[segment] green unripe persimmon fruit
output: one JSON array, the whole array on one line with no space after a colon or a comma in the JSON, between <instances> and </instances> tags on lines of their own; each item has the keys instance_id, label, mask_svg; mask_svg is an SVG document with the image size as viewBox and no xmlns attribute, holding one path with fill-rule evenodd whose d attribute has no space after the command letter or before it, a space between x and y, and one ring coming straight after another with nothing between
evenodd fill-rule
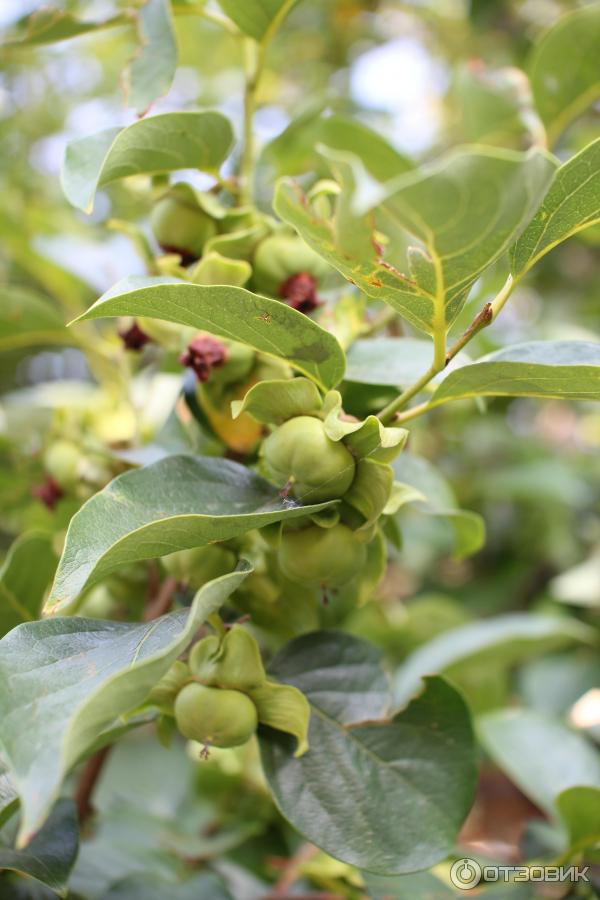
<instances>
[{"instance_id":1,"label":"green unripe persimmon fruit","mask_svg":"<svg viewBox=\"0 0 600 900\"><path fill-rule=\"evenodd\" d=\"M217 233L217 227L214 221L188 194L173 189L158 200L151 213L151 227L156 240L163 250L180 254L185 262L200 257L207 241Z\"/></svg>"},{"instance_id":2,"label":"green unripe persimmon fruit","mask_svg":"<svg viewBox=\"0 0 600 900\"><path fill-rule=\"evenodd\" d=\"M188 683L177 695L174 707L175 717L178 729L184 737L205 744L223 748L234 747L246 743L256 730L258 722L256 707L250 698L239 691L210 687L197 683Z\"/></svg>"},{"instance_id":3,"label":"green unripe persimmon fruit","mask_svg":"<svg viewBox=\"0 0 600 900\"><path fill-rule=\"evenodd\" d=\"M355 462L351 453L341 441L333 441L327 435L322 421L313 416L298 416L287 421L273 432L264 442L263 455L266 468L273 481L282 487L292 480L290 493L295 497L311 504L342 497L351 486L355 473Z\"/></svg>"},{"instance_id":4,"label":"green unripe persimmon fruit","mask_svg":"<svg viewBox=\"0 0 600 900\"><path fill-rule=\"evenodd\" d=\"M82 456L80 449L74 442L67 440L58 440L50 444L44 454L43 463L45 468L48 473L60 487L66 488L72 486L77 480L79 466Z\"/></svg>"},{"instance_id":5,"label":"green unripe persimmon fruit","mask_svg":"<svg viewBox=\"0 0 600 900\"><path fill-rule=\"evenodd\" d=\"M282 573L292 581L313 587L327 587L334 588L342 586L358 575L366 564L367 548L347 526L339 524L326 529L313 525L301 530L291 530L283 533L278 553L278 561Z\"/></svg>"},{"instance_id":6,"label":"green unripe persimmon fruit","mask_svg":"<svg viewBox=\"0 0 600 900\"><path fill-rule=\"evenodd\" d=\"M193 588L198 588L207 582L230 572L235 568L237 557L229 548L216 544L212 544L201 547L177 551L162 558L162 562L166 571L180 582L189 584Z\"/></svg>"},{"instance_id":7,"label":"green unripe persimmon fruit","mask_svg":"<svg viewBox=\"0 0 600 900\"><path fill-rule=\"evenodd\" d=\"M307 273L313 276L317 282L326 276L330 270L326 262L298 236L276 234L266 238L260 243L255 253L253 264L253 278L255 287L258 291L275 297L280 296L280 288L290 276L302 273Z\"/></svg>"}]
</instances>

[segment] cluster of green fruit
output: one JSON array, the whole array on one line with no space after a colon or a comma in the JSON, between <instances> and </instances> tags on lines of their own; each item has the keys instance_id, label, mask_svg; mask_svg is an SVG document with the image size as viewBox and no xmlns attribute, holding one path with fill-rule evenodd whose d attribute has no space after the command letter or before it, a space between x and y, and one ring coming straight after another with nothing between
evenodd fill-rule
<instances>
[{"instance_id":1,"label":"cluster of green fruit","mask_svg":"<svg viewBox=\"0 0 600 900\"><path fill-rule=\"evenodd\" d=\"M253 208L225 208L213 194L198 192L185 183L173 184L157 201L151 215L151 226L156 241L165 253L178 255L182 266L188 266L198 260L202 260L186 272L186 277L197 283L230 284L238 286L248 284L257 293L280 299L303 312L310 312L320 304L317 294L318 287L329 271L327 264L296 235Z\"/></svg>"},{"instance_id":2,"label":"cluster of green fruit","mask_svg":"<svg viewBox=\"0 0 600 900\"><path fill-rule=\"evenodd\" d=\"M266 474L277 485L304 504L314 504L331 500L341 500L351 487L356 473L356 462L351 452L342 441L334 441L327 434L323 421L317 417L303 415L291 418L273 431L263 444L262 453ZM366 561L366 546L363 536L341 521L331 526L328 520L326 528L314 523L298 528L287 527L282 533L278 553L278 562L282 571L290 580L311 586L334 588L341 587L360 572Z\"/></svg>"},{"instance_id":3,"label":"cluster of green fruit","mask_svg":"<svg viewBox=\"0 0 600 900\"><path fill-rule=\"evenodd\" d=\"M234 625L221 636L211 635L200 640L192 647L187 662L177 661L151 692L147 705L157 708L164 717L173 721L182 735L207 747L231 748L244 744L255 734L259 723L292 735L297 741L296 756L302 755L308 748L307 740L310 711L306 698L294 687L270 681L266 675L257 643L251 634L239 625Z\"/></svg>"},{"instance_id":4,"label":"cluster of green fruit","mask_svg":"<svg viewBox=\"0 0 600 900\"><path fill-rule=\"evenodd\" d=\"M163 558L165 569L182 583L195 590L207 581L232 570L239 556L252 560L254 571L232 597L232 604L269 632L296 633L320 626L320 599L335 600L336 609L349 608L368 600L384 573L386 557L382 529L393 504L393 471L389 463L401 449L407 433L399 428L384 428L373 415L363 421L351 420L342 413L340 394L334 391L322 398L308 378L290 378L257 382L244 397L233 404L232 424L246 419L253 423L261 437L257 465L260 472L280 489L283 502L311 507L306 514L252 533L241 539L180 552ZM289 414L281 414L282 397L290 405Z\"/></svg>"}]
</instances>

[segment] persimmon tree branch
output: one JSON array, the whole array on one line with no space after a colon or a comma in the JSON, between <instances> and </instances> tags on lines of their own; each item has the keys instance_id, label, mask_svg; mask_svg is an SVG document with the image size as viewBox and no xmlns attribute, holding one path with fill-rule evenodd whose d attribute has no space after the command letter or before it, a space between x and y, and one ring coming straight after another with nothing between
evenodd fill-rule
<instances>
[{"instance_id":1,"label":"persimmon tree branch","mask_svg":"<svg viewBox=\"0 0 600 900\"><path fill-rule=\"evenodd\" d=\"M255 147L254 142L254 116L256 109L257 97L265 67L267 53L270 45L285 18L297 0L287 0L270 22L268 29L259 44L250 38L244 38L244 62L245 80L244 103L243 145L240 166L240 204L250 204L253 198L252 183L252 176L254 168Z\"/></svg>"}]
</instances>

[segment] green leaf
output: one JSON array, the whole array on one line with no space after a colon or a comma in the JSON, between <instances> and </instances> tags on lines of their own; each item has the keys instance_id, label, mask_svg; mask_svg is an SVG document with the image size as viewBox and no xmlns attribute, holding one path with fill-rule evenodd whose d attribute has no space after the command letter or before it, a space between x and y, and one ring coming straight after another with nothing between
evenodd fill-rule
<instances>
[{"instance_id":1,"label":"green leaf","mask_svg":"<svg viewBox=\"0 0 600 900\"><path fill-rule=\"evenodd\" d=\"M549 144L552 146L565 128L600 96L600 77L598 69L598 47L600 43L600 5L592 4L562 17L542 38L533 51L528 65L536 107L546 127Z\"/></svg>"},{"instance_id":2,"label":"green leaf","mask_svg":"<svg viewBox=\"0 0 600 900\"><path fill-rule=\"evenodd\" d=\"M61 799L56 804L43 827L33 835L27 846L19 850L13 850L7 847L0 847L0 869L15 871L35 879L50 888L61 896L66 897L68 892L67 882L77 856L79 840L79 830L75 806L71 800Z\"/></svg>"},{"instance_id":3,"label":"green leaf","mask_svg":"<svg viewBox=\"0 0 600 900\"><path fill-rule=\"evenodd\" d=\"M428 340L404 337L378 337L371 339L360 339L353 342L347 352L345 380L362 384L383 385L398 387L407 386L418 380L431 365L433 356L432 343ZM449 365L445 371L448 372L469 361L465 354L460 353Z\"/></svg>"},{"instance_id":4,"label":"green leaf","mask_svg":"<svg viewBox=\"0 0 600 900\"><path fill-rule=\"evenodd\" d=\"M570 848L579 851L600 842L600 785L595 787L581 786L571 787L561 792L556 798L556 807L561 818L567 829Z\"/></svg>"},{"instance_id":5,"label":"green leaf","mask_svg":"<svg viewBox=\"0 0 600 900\"><path fill-rule=\"evenodd\" d=\"M346 277L369 296L386 301L416 327L430 334L445 332L458 315L476 278L507 249L528 223L542 199L555 167L547 155L532 151L527 154L481 148L458 150L419 172L405 174L382 185L375 185L353 156L327 153L342 187L335 221L322 220L290 179L279 181L273 205L280 216L299 231L304 240ZM419 243L407 249L405 259L384 259L373 234L372 214L378 230L397 240L401 235Z\"/></svg>"},{"instance_id":6,"label":"green leaf","mask_svg":"<svg viewBox=\"0 0 600 900\"><path fill-rule=\"evenodd\" d=\"M248 693L257 708L258 718L260 723L294 736L297 742L297 746L294 756L300 756L308 750L307 738L310 713L309 705L304 696L294 686L281 684L271 681L267 681L260 686L252 688Z\"/></svg>"},{"instance_id":7,"label":"green leaf","mask_svg":"<svg viewBox=\"0 0 600 900\"><path fill-rule=\"evenodd\" d=\"M449 96L450 108L450 129L451 143L467 142L520 149L533 143L539 129L538 120L532 108L531 90L526 75L521 71L513 67L493 69L487 68L481 60L467 62L459 66L454 77Z\"/></svg>"},{"instance_id":8,"label":"green leaf","mask_svg":"<svg viewBox=\"0 0 600 900\"><path fill-rule=\"evenodd\" d=\"M292 642L277 657L272 667L279 680L294 684L308 697L312 710L308 752L298 760L291 757L292 741L274 732L261 736L261 754L265 773L277 805L292 825L313 843L340 860L381 874L398 874L428 867L443 858L451 849L457 832L471 804L475 779L474 748L468 712L460 696L441 679L431 679L422 695L392 720L372 721L385 714L387 697L374 648L345 634L331 632L305 636ZM390 822L402 822L402 828L390 828Z\"/></svg>"},{"instance_id":9,"label":"green leaf","mask_svg":"<svg viewBox=\"0 0 600 900\"><path fill-rule=\"evenodd\" d=\"M306 316L278 301L261 297L242 288L195 285L166 278L128 278L118 283L76 321L122 315L145 316L186 325L246 344L257 350L286 360L295 368L326 389L338 383L343 376L345 363L343 351L335 338Z\"/></svg>"},{"instance_id":10,"label":"green leaf","mask_svg":"<svg viewBox=\"0 0 600 900\"><path fill-rule=\"evenodd\" d=\"M262 381L253 386L246 394L242 401L233 401L231 405L234 420L245 411L260 423L279 425L291 418L298 416L318 414L322 407L322 399L314 383L308 379L300 378L282 380Z\"/></svg>"},{"instance_id":11,"label":"green leaf","mask_svg":"<svg viewBox=\"0 0 600 900\"><path fill-rule=\"evenodd\" d=\"M72 344L74 339L69 334L62 315L49 300L30 291L16 286L3 286L0 290L0 351L7 351L17 348L24 348L37 345Z\"/></svg>"},{"instance_id":12,"label":"green leaf","mask_svg":"<svg viewBox=\"0 0 600 900\"><path fill-rule=\"evenodd\" d=\"M320 144L338 151L350 151L359 158L367 171L377 180L386 181L412 168L412 164L388 143L380 134L358 121L336 114L324 117L318 108L298 117L264 149L264 158L275 167L277 176L305 174L308 170L315 169L319 171L324 167L323 159L316 149Z\"/></svg>"},{"instance_id":13,"label":"green leaf","mask_svg":"<svg viewBox=\"0 0 600 900\"><path fill-rule=\"evenodd\" d=\"M53 548L51 535L40 532L26 532L19 536L12 544L0 569L0 637L19 624L39 617L45 592L52 580L57 564L57 558Z\"/></svg>"},{"instance_id":14,"label":"green leaf","mask_svg":"<svg viewBox=\"0 0 600 900\"><path fill-rule=\"evenodd\" d=\"M275 522L300 517L327 507L326 503L302 507L280 497L276 489L244 466L228 460L181 455L168 457L150 465L124 473L85 503L71 521L52 591L44 612L52 614L71 605L86 585L90 586L124 564L138 560L155 558L177 551L231 538Z\"/></svg>"},{"instance_id":15,"label":"green leaf","mask_svg":"<svg viewBox=\"0 0 600 900\"><path fill-rule=\"evenodd\" d=\"M25 18L22 24L22 29L24 33L7 42L7 46L24 46L48 44L58 42L92 32L128 23L130 19L125 15L119 15L100 22L90 22L79 20L70 13L53 6L44 6Z\"/></svg>"},{"instance_id":16,"label":"green leaf","mask_svg":"<svg viewBox=\"0 0 600 900\"><path fill-rule=\"evenodd\" d=\"M479 359L452 372L440 383L429 404L433 407L449 401L484 396L522 396L578 400L600 400L600 344L581 341L534 341L528 343L509 346Z\"/></svg>"},{"instance_id":17,"label":"green leaf","mask_svg":"<svg viewBox=\"0 0 600 900\"><path fill-rule=\"evenodd\" d=\"M169 0L147 0L136 14L140 46L129 66L126 78L129 103L139 115L144 115L153 102L169 90L177 67L177 49Z\"/></svg>"},{"instance_id":18,"label":"green leaf","mask_svg":"<svg viewBox=\"0 0 600 900\"><path fill-rule=\"evenodd\" d=\"M5 763L0 756L0 828L4 825L17 809L19 801L17 792L14 787L7 772Z\"/></svg>"},{"instance_id":19,"label":"green leaf","mask_svg":"<svg viewBox=\"0 0 600 900\"><path fill-rule=\"evenodd\" d=\"M98 741L100 736L123 722L123 716L137 708L191 640L200 626L240 585L252 568L246 562L240 570L209 582L199 590L190 609L183 609L150 622L128 623L71 617L47 619L19 626L0 641L0 708L3 724L1 739L8 770L21 799L22 815L19 843L24 844L44 822L66 774Z\"/></svg>"},{"instance_id":20,"label":"green leaf","mask_svg":"<svg viewBox=\"0 0 600 900\"><path fill-rule=\"evenodd\" d=\"M152 876L140 874L130 876L115 884L102 896L101 900L165 900L165 896L172 900L232 900L231 895L217 876L210 872L203 872L183 881L168 881Z\"/></svg>"},{"instance_id":21,"label":"green leaf","mask_svg":"<svg viewBox=\"0 0 600 900\"><path fill-rule=\"evenodd\" d=\"M405 429L396 427L384 427L376 416L370 415L362 421L351 421L343 414L342 399L339 391L329 391L324 400L323 409L325 431L330 439L336 441L343 440L357 460L369 456L384 462L391 461L400 453L408 437L408 433Z\"/></svg>"},{"instance_id":22,"label":"green leaf","mask_svg":"<svg viewBox=\"0 0 600 900\"><path fill-rule=\"evenodd\" d=\"M252 273L252 267L246 259L230 259L213 250L207 252L205 249L201 258L190 273L190 281L200 285L221 285L225 284L238 287L243 287L249 279Z\"/></svg>"},{"instance_id":23,"label":"green leaf","mask_svg":"<svg viewBox=\"0 0 600 900\"><path fill-rule=\"evenodd\" d=\"M557 719L524 709L506 709L486 714L478 720L477 727L480 738L486 750L497 764L530 799L550 815L556 817L558 812L557 799L562 792L575 787L589 787L600 789L600 752L580 734L572 730Z\"/></svg>"},{"instance_id":24,"label":"green leaf","mask_svg":"<svg viewBox=\"0 0 600 900\"><path fill-rule=\"evenodd\" d=\"M233 132L228 119L216 111L165 113L138 121L123 129L111 128L72 142L67 147L61 176L63 191L72 205L87 212L91 212L96 191L103 186L118 179L134 175L168 173L180 169L195 168L214 173L230 152L233 141Z\"/></svg>"},{"instance_id":25,"label":"green leaf","mask_svg":"<svg viewBox=\"0 0 600 900\"><path fill-rule=\"evenodd\" d=\"M219 4L232 21L247 35L261 42L272 33L298 0L219 0Z\"/></svg>"},{"instance_id":26,"label":"green leaf","mask_svg":"<svg viewBox=\"0 0 600 900\"><path fill-rule=\"evenodd\" d=\"M358 511L364 519L364 523L359 530L369 528L380 516L389 499L393 483L393 471L390 465L383 463L371 458L358 459L356 466L356 473L351 486L344 496L344 501Z\"/></svg>"},{"instance_id":27,"label":"green leaf","mask_svg":"<svg viewBox=\"0 0 600 900\"><path fill-rule=\"evenodd\" d=\"M595 608L600 607L600 551L596 550L587 559L573 567L562 572L551 581L549 586L551 597L562 602L578 606Z\"/></svg>"},{"instance_id":28,"label":"green leaf","mask_svg":"<svg viewBox=\"0 0 600 900\"><path fill-rule=\"evenodd\" d=\"M499 663L506 668L527 657L552 650L576 642L588 642L592 637L592 633L587 627L572 619L560 616L553 617L526 613L514 613L459 626L443 633L412 653L396 673L394 680L394 696L397 703L404 703L419 689L423 677L434 674L443 674L450 678L463 665Z\"/></svg>"},{"instance_id":29,"label":"green leaf","mask_svg":"<svg viewBox=\"0 0 600 900\"><path fill-rule=\"evenodd\" d=\"M600 222L600 138L587 146L560 167L537 213L511 251L511 267L514 274L520 277L546 253L578 232Z\"/></svg>"},{"instance_id":30,"label":"green leaf","mask_svg":"<svg viewBox=\"0 0 600 900\"><path fill-rule=\"evenodd\" d=\"M411 875L399 876L394 877L378 876L365 871L364 876L371 900L453 900L456 895L449 887L432 873L424 872Z\"/></svg>"},{"instance_id":31,"label":"green leaf","mask_svg":"<svg viewBox=\"0 0 600 900\"><path fill-rule=\"evenodd\" d=\"M460 509L457 505L453 490L441 473L427 459L405 452L394 464L395 475L399 480L395 482L391 497L387 508L388 514L394 514L408 503L415 503L418 511L446 519L454 534L454 557L459 559L473 554L481 548L485 541L485 522L481 515L472 511Z\"/></svg>"}]
</instances>

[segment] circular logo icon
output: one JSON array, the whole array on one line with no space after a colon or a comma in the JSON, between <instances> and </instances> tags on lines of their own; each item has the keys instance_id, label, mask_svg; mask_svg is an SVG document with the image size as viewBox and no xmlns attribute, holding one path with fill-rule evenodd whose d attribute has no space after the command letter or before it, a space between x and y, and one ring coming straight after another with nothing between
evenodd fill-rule
<instances>
[{"instance_id":1,"label":"circular logo icon","mask_svg":"<svg viewBox=\"0 0 600 900\"><path fill-rule=\"evenodd\" d=\"M468 890L476 886L480 882L482 875L482 870L480 865L475 860L468 858L463 858L456 861L452 866L450 872L450 878L453 885L463 890Z\"/></svg>"}]
</instances>

